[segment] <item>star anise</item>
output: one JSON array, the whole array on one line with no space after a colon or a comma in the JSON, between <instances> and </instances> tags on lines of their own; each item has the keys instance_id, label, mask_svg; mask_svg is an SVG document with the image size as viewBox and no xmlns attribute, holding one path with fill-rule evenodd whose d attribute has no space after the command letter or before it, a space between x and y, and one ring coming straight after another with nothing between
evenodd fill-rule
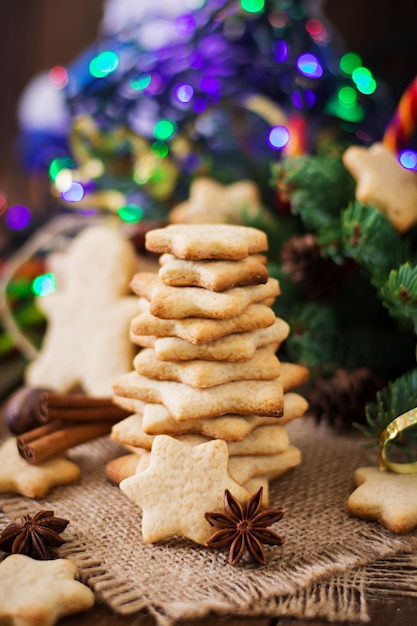
<instances>
[{"instance_id":1,"label":"star anise","mask_svg":"<svg viewBox=\"0 0 417 626\"><path fill-rule=\"evenodd\" d=\"M257 563L264 565L267 562L262 544L275 545L282 545L285 539L266 527L282 519L285 510L262 510L262 495L263 491L262 487L243 505L226 489L224 499L225 513L215 512L209 512L204 515L209 523L218 529L207 542L208 547L222 547L229 546L229 563L234 566L241 560L246 548Z\"/></svg>"},{"instance_id":2,"label":"star anise","mask_svg":"<svg viewBox=\"0 0 417 626\"><path fill-rule=\"evenodd\" d=\"M48 558L48 548L61 546L65 541L59 534L65 529L70 521L62 518L55 517L53 511L41 510L36 513L33 517L28 514L21 517L20 523L12 523L5 528L0 536L0 549L6 552L23 554L33 558L42 560Z\"/></svg>"}]
</instances>

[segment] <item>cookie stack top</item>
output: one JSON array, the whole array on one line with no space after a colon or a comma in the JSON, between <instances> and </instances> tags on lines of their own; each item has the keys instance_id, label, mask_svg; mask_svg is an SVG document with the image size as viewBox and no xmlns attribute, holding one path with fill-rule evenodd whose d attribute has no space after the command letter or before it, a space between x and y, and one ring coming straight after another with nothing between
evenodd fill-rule
<instances>
[{"instance_id":1,"label":"cookie stack top","mask_svg":"<svg viewBox=\"0 0 417 626\"><path fill-rule=\"evenodd\" d=\"M131 286L139 298L140 313L131 322L131 340L142 348L133 360L134 369L120 378L114 385L116 403L132 411L132 415L113 427L112 438L126 446L132 454L110 466L110 474L117 466L121 489L143 508L142 530L145 541L156 541L174 534L181 534L199 543L206 543L211 528L204 517L205 511L222 509L224 491L227 487L236 497L245 500L262 485L264 489L264 503L268 501L268 482L301 463L300 451L290 444L285 425L290 420L303 415L308 405L303 397L290 390L306 381L309 372L303 366L278 361L276 351L289 334L289 325L283 320L276 317L271 307L280 292L278 280L268 276L266 261L267 239L265 233L257 229L237 225L208 224L204 225L173 225L146 233L146 249L160 254L159 274L141 273L134 275ZM189 501L194 521L184 522L184 509ZM172 523L176 518L173 508L181 509L181 523ZM188 481L190 469L185 467L191 463L194 480ZM195 512L195 503L201 501L201 514ZM161 479L166 472L170 473L169 481ZM162 503L165 499L170 501L169 510Z\"/></svg>"}]
</instances>

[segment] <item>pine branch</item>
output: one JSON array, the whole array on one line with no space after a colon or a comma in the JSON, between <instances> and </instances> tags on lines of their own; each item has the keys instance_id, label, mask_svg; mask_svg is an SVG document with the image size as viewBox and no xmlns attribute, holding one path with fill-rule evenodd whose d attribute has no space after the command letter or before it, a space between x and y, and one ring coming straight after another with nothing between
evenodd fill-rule
<instances>
[{"instance_id":1,"label":"pine branch","mask_svg":"<svg viewBox=\"0 0 417 626\"><path fill-rule=\"evenodd\" d=\"M408 333L403 332L383 319L369 321L360 317L360 308L355 300L353 304L359 312L359 316L350 316L343 305L339 308L332 304L326 305L322 303L297 303L292 309L288 306L285 318L291 327L291 333L285 343L285 354L290 360L306 364L312 371L313 378L316 372L321 375L331 375L337 368L342 367L350 370L362 366L367 367L384 380L394 377L415 364L415 350ZM275 309L279 316L280 297L278 298Z\"/></svg>"},{"instance_id":2,"label":"pine branch","mask_svg":"<svg viewBox=\"0 0 417 626\"><path fill-rule=\"evenodd\" d=\"M376 401L366 405L365 410L365 416L367 427L356 423L356 427L360 429L366 436L375 440L374 444L378 443L380 433L398 416L416 407L417 405L417 368L414 368L390 383L376 394Z\"/></svg>"},{"instance_id":3,"label":"pine branch","mask_svg":"<svg viewBox=\"0 0 417 626\"><path fill-rule=\"evenodd\" d=\"M312 156L306 156L290 159L284 159L275 169L276 184L291 196L291 209L293 213L300 216L306 228L316 233L318 242L336 262L340 262L343 256L341 252L341 236L340 213L354 197L355 182L342 163L339 150L334 151Z\"/></svg>"},{"instance_id":4,"label":"pine branch","mask_svg":"<svg viewBox=\"0 0 417 626\"><path fill-rule=\"evenodd\" d=\"M340 150L328 154L285 159L274 168L277 188L289 196L292 214L299 217L305 232L312 232L323 253L344 270L342 284L329 295L331 299L314 303L298 292L285 301L284 316L291 326L291 334L284 344L285 356L291 360L305 363L312 371L312 380L322 376L331 376L339 367L350 371L359 367L367 367L384 381L398 379L396 383L380 394L374 408L368 407L366 435L374 438L396 416L417 405L417 376L415 352L415 335L417 331L417 257L413 231L399 235L385 217L373 207L363 205L355 200L355 183L343 166ZM323 279L322 274L310 274L313 290L316 282ZM278 316L281 304L280 297L275 305ZM413 373L399 378L407 371Z\"/></svg>"},{"instance_id":5,"label":"pine branch","mask_svg":"<svg viewBox=\"0 0 417 626\"><path fill-rule=\"evenodd\" d=\"M387 282L380 288L380 292L383 303L393 317L402 321L408 321L413 325L414 333L417 333L417 266L413 266L409 263L405 263L397 269L393 270L389 273Z\"/></svg>"},{"instance_id":6,"label":"pine branch","mask_svg":"<svg viewBox=\"0 0 417 626\"><path fill-rule=\"evenodd\" d=\"M341 214L342 232L342 239L346 256L350 256L358 263L365 266L368 270L373 284L380 287L386 280L391 269L398 266L410 258L411 248L409 241L398 234L387 219L378 211L372 207L364 205L356 201L351 203Z\"/></svg>"}]
</instances>

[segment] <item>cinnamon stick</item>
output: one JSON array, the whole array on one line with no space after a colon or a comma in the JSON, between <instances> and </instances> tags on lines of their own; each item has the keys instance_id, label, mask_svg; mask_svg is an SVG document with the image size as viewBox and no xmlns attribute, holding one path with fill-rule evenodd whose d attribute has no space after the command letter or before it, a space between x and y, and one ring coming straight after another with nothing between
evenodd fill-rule
<instances>
[{"instance_id":1,"label":"cinnamon stick","mask_svg":"<svg viewBox=\"0 0 417 626\"><path fill-rule=\"evenodd\" d=\"M115 406L112 402L111 397L99 397L89 396L85 394L77 393L61 393L50 390L46 390L47 398L49 407L61 407L65 408L69 406L73 408L105 407L111 405Z\"/></svg>"},{"instance_id":2,"label":"cinnamon stick","mask_svg":"<svg viewBox=\"0 0 417 626\"><path fill-rule=\"evenodd\" d=\"M128 416L129 412L114 404L111 397L105 398L96 398L81 394L72 394L60 393L44 389L39 389L27 387L22 387L11 396L6 407L6 418L10 431L15 434L19 435L48 422L58 420L70 422L112 422L119 421Z\"/></svg>"},{"instance_id":3,"label":"cinnamon stick","mask_svg":"<svg viewBox=\"0 0 417 626\"><path fill-rule=\"evenodd\" d=\"M37 464L42 462L75 446L109 433L112 426L112 422L94 423L85 423L78 425L64 423L57 421L52 422L21 435L17 439L17 444L20 455L27 461L32 464Z\"/></svg>"},{"instance_id":4,"label":"cinnamon stick","mask_svg":"<svg viewBox=\"0 0 417 626\"><path fill-rule=\"evenodd\" d=\"M82 408L76 409L72 407L64 407L60 408L48 406L48 411L47 416L43 419L46 421L52 421L59 420L75 422L90 421L119 421L130 415L127 411L113 404L109 403L100 407Z\"/></svg>"}]
</instances>

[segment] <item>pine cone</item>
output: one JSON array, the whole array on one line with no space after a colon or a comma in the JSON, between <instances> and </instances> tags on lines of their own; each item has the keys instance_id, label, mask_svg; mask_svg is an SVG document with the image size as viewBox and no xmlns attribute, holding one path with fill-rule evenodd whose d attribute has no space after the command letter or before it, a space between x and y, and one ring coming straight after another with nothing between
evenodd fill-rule
<instances>
[{"instance_id":1,"label":"pine cone","mask_svg":"<svg viewBox=\"0 0 417 626\"><path fill-rule=\"evenodd\" d=\"M310 300L319 300L328 299L335 296L342 282L341 277L344 273L344 268L335 264L332 260L325 258L321 255L321 247L317 242L315 237L311 232L302 236L294 236L284 243L281 252L282 269L289 274L293 282L299 286Z\"/></svg>"},{"instance_id":2,"label":"pine cone","mask_svg":"<svg viewBox=\"0 0 417 626\"><path fill-rule=\"evenodd\" d=\"M307 398L310 406L309 411L318 421L325 420L331 425L349 427L354 423L365 423L365 404L375 400L376 392L384 386L382 380L365 367L361 367L354 370L337 369L332 377L319 379Z\"/></svg>"}]
</instances>

